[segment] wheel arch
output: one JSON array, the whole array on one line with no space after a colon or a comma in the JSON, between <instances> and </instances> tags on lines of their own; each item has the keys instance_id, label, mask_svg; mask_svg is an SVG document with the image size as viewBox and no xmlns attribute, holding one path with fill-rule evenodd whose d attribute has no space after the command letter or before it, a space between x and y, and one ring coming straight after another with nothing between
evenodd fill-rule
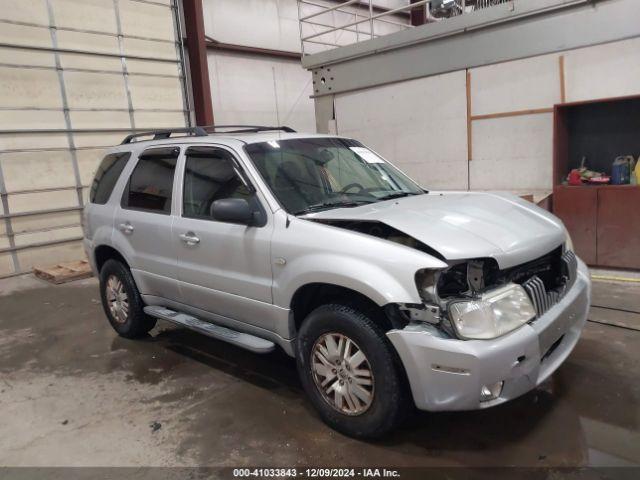
<instances>
[{"instance_id":1,"label":"wheel arch","mask_svg":"<svg viewBox=\"0 0 640 480\"><path fill-rule=\"evenodd\" d=\"M383 306L379 305L372 298L361 292L345 286L333 283L312 282L300 286L293 294L290 305L291 324L292 334L295 336L304 320L313 310L322 305L332 303L346 304L357 308L367 314L386 331L390 330L392 326L384 311Z\"/></svg>"},{"instance_id":2,"label":"wheel arch","mask_svg":"<svg viewBox=\"0 0 640 480\"><path fill-rule=\"evenodd\" d=\"M108 260L112 259L117 260L124 264L128 268L130 268L130 264L122 254L118 250L113 247L109 245L104 244L96 247L93 253L96 269L98 273L101 271L102 267Z\"/></svg>"}]
</instances>

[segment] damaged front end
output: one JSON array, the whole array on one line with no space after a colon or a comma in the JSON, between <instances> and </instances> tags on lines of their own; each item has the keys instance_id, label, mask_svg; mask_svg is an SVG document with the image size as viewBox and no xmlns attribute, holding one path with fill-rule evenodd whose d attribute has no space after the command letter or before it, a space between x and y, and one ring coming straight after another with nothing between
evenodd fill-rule
<instances>
[{"instance_id":1,"label":"damaged front end","mask_svg":"<svg viewBox=\"0 0 640 480\"><path fill-rule=\"evenodd\" d=\"M571 286L576 277L577 262L574 253L560 246L548 254L519 266L501 270L494 258L475 259L451 263L449 267L441 270L419 270L414 277L423 304L396 304L387 306L386 311L395 328L424 328L433 334L436 329L439 336L461 339L491 339L500 337L538 318L560 300Z\"/></svg>"}]
</instances>

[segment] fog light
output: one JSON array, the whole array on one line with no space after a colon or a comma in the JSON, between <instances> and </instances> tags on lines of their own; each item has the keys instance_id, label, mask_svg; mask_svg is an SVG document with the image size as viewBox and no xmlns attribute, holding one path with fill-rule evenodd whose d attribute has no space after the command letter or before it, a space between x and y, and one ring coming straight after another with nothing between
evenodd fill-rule
<instances>
[{"instance_id":1,"label":"fog light","mask_svg":"<svg viewBox=\"0 0 640 480\"><path fill-rule=\"evenodd\" d=\"M484 402L496 399L500 396L503 386L504 382L502 381L496 383L488 385L483 385L481 389L480 401Z\"/></svg>"}]
</instances>

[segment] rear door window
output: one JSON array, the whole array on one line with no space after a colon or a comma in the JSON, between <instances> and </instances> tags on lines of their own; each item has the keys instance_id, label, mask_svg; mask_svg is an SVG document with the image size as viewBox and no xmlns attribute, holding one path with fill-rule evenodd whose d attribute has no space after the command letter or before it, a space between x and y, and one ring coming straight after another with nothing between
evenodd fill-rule
<instances>
[{"instance_id":1,"label":"rear door window","mask_svg":"<svg viewBox=\"0 0 640 480\"><path fill-rule=\"evenodd\" d=\"M117 181L131 155L131 152L121 152L107 155L101 162L93 180L90 191L90 203L105 205L109 199Z\"/></svg>"},{"instance_id":2,"label":"rear door window","mask_svg":"<svg viewBox=\"0 0 640 480\"><path fill-rule=\"evenodd\" d=\"M167 215L171 213L171 206L173 185L177 160L179 152L178 148L168 147L170 148L155 148L144 151L140 157L137 164L132 173L122 199L122 208L140 210Z\"/></svg>"}]
</instances>

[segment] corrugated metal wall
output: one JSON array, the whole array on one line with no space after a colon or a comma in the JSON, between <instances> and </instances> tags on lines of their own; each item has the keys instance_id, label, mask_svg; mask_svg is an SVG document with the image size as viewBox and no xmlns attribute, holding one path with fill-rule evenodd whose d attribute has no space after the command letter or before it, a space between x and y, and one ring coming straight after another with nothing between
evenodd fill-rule
<instances>
[{"instance_id":1,"label":"corrugated metal wall","mask_svg":"<svg viewBox=\"0 0 640 480\"><path fill-rule=\"evenodd\" d=\"M0 277L28 271L35 265L45 266L60 261L82 258L80 218L93 173L106 147L120 142L128 130L188 125L189 118L181 45L179 41L175 0L3 0L0 12L0 199Z\"/></svg>"}]
</instances>

